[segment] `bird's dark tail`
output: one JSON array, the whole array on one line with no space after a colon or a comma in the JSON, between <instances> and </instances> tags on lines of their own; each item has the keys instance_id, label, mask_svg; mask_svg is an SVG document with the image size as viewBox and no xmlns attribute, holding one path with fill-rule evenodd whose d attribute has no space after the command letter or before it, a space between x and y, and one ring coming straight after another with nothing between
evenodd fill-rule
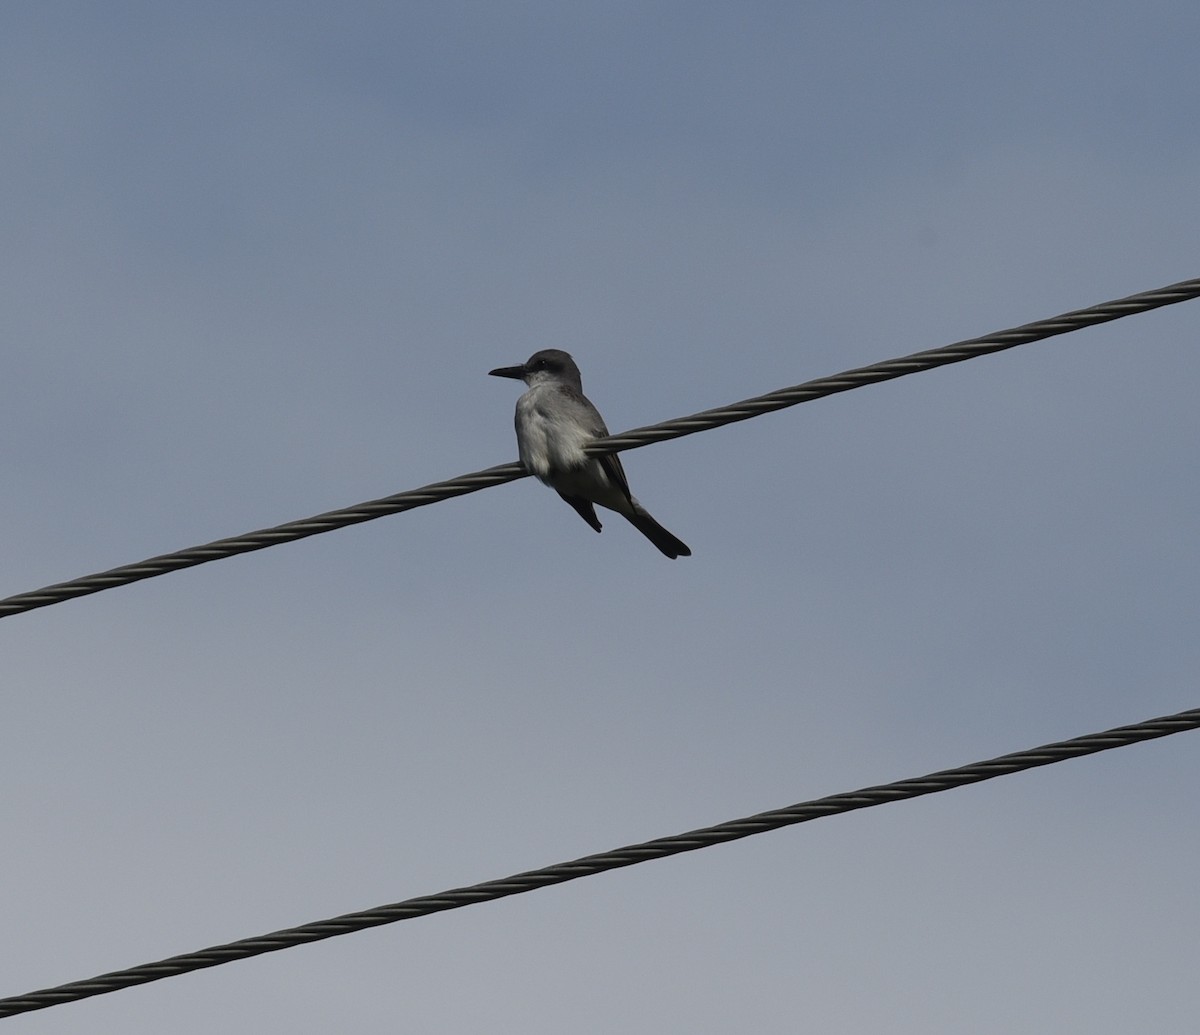
<instances>
[{"instance_id":1,"label":"bird's dark tail","mask_svg":"<svg viewBox=\"0 0 1200 1035\"><path fill-rule=\"evenodd\" d=\"M628 521L636 528L662 553L669 558L674 559L681 556L691 556L691 551L689 547L661 525L642 508L638 505L635 513L626 516Z\"/></svg>"}]
</instances>

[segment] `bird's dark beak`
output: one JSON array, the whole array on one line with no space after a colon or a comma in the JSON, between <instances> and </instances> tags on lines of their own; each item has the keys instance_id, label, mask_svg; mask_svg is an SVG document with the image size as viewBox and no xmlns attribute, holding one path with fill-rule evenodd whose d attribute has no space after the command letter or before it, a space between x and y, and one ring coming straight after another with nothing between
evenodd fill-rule
<instances>
[{"instance_id":1,"label":"bird's dark beak","mask_svg":"<svg viewBox=\"0 0 1200 1035\"><path fill-rule=\"evenodd\" d=\"M520 366L504 367L494 369L488 372L490 376L496 376L514 379L523 380L525 373L524 365Z\"/></svg>"}]
</instances>

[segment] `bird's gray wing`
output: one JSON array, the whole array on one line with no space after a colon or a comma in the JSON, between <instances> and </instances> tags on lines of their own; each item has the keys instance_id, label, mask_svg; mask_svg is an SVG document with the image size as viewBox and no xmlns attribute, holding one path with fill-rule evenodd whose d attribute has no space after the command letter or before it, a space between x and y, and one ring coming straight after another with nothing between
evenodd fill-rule
<instances>
[{"instance_id":1,"label":"bird's gray wing","mask_svg":"<svg viewBox=\"0 0 1200 1035\"><path fill-rule=\"evenodd\" d=\"M596 458L610 481L617 486L629 502L631 507L635 507L634 502L621 461L618 455L614 453L601 456Z\"/></svg>"},{"instance_id":2,"label":"bird's gray wing","mask_svg":"<svg viewBox=\"0 0 1200 1035\"><path fill-rule=\"evenodd\" d=\"M564 386L562 390L581 411L587 415L588 430L597 437L607 437L609 432L603 419L596 407L580 392L569 386ZM619 455L614 452L595 458L611 483L617 487L633 507L633 499Z\"/></svg>"},{"instance_id":3,"label":"bird's gray wing","mask_svg":"<svg viewBox=\"0 0 1200 1035\"><path fill-rule=\"evenodd\" d=\"M602 532L602 525L599 520L592 502L583 498L569 495L559 492L560 497L567 503L597 532Z\"/></svg>"}]
</instances>

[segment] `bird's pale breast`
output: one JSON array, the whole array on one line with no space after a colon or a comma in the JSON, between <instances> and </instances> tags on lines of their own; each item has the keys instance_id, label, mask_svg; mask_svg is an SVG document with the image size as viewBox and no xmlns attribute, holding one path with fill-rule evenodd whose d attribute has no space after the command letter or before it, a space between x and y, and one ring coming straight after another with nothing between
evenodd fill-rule
<instances>
[{"instance_id":1,"label":"bird's pale breast","mask_svg":"<svg viewBox=\"0 0 1200 1035\"><path fill-rule=\"evenodd\" d=\"M546 394L551 388L533 387L518 400L516 415L520 456L527 469L542 481L548 481L554 473L583 466L588 460L584 448L593 437L576 422L555 417L555 408Z\"/></svg>"}]
</instances>

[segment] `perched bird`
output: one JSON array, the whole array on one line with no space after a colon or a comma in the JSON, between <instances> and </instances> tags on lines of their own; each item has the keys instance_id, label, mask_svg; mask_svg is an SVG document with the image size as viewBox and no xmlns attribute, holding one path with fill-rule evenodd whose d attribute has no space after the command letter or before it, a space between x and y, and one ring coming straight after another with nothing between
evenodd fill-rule
<instances>
[{"instance_id":1,"label":"perched bird","mask_svg":"<svg viewBox=\"0 0 1200 1035\"><path fill-rule=\"evenodd\" d=\"M589 442L609 434L601 415L583 393L579 370L569 353L554 348L536 352L524 365L491 369L490 375L522 380L529 387L516 404L515 425L520 457L527 470L556 491L597 533L603 529L594 509L595 503L621 514L669 558L692 555L689 547L658 523L631 494L620 458L614 453L589 458L584 449Z\"/></svg>"}]
</instances>

